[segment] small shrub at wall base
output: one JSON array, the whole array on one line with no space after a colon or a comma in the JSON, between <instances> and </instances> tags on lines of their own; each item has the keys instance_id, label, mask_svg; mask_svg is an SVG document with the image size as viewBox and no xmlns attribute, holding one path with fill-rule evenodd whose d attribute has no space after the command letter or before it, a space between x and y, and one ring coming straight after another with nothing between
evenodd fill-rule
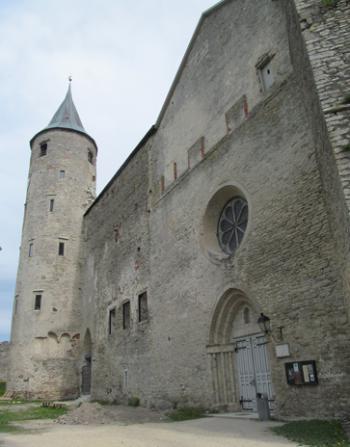
<instances>
[{"instance_id":1,"label":"small shrub at wall base","mask_svg":"<svg viewBox=\"0 0 350 447\"><path fill-rule=\"evenodd\" d=\"M0 397L4 395L6 390L6 383L4 382L0 382Z\"/></svg>"},{"instance_id":2,"label":"small shrub at wall base","mask_svg":"<svg viewBox=\"0 0 350 447\"><path fill-rule=\"evenodd\" d=\"M137 407L140 405L140 399L137 397L132 397L128 399L128 406Z\"/></svg>"},{"instance_id":3,"label":"small shrub at wall base","mask_svg":"<svg viewBox=\"0 0 350 447\"><path fill-rule=\"evenodd\" d=\"M350 93L346 94L341 102L342 105L350 104Z\"/></svg>"},{"instance_id":4,"label":"small shrub at wall base","mask_svg":"<svg viewBox=\"0 0 350 447\"><path fill-rule=\"evenodd\" d=\"M339 0L321 0L322 5L326 7L336 7L337 4Z\"/></svg>"}]
</instances>

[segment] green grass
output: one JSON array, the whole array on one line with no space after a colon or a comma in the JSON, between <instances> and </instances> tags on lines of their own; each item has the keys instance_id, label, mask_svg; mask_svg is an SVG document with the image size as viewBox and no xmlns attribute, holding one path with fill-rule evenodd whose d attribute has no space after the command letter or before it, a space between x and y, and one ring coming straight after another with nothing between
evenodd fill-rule
<instances>
[{"instance_id":1,"label":"green grass","mask_svg":"<svg viewBox=\"0 0 350 447\"><path fill-rule=\"evenodd\" d=\"M175 410L167 414L168 418L172 420L173 421L184 421L188 420L201 418L205 417L205 411L203 408L199 407L183 407Z\"/></svg>"},{"instance_id":2,"label":"green grass","mask_svg":"<svg viewBox=\"0 0 350 447\"><path fill-rule=\"evenodd\" d=\"M65 408L53 408L35 407L24 410L11 411L11 409L6 408L0 409L0 432L20 432L24 430L22 429L11 425L11 422L18 422L31 420L48 419L54 419L66 413L67 409Z\"/></svg>"},{"instance_id":3,"label":"green grass","mask_svg":"<svg viewBox=\"0 0 350 447\"><path fill-rule=\"evenodd\" d=\"M312 421L299 421L291 422L279 427L274 427L272 430L277 434L283 436L292 441L300 443L301 445L317 447L350 447L350 443L345 434L339 421L310 420Z\"/></svg>"},{"instance_id":4,"label":"green grass","mask_svg":"<svg viewBox=\"0 0 350 447\"><path fill-rule=\"evenodd\" d=\"M6 390L6 383L4 382L0 382L0 397L4 395Z\"/></svg>"}]
</instances>

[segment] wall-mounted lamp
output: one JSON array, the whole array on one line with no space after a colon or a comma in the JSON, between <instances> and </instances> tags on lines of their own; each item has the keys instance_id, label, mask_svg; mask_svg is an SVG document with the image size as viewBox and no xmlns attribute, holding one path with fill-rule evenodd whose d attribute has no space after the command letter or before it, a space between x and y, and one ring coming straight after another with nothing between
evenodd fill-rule
<instances>
[{"instance_id":1,"label":"wall-mounted lamp","mask_svg":"<svg viewBox=\"0 0 350 447\"><path fill-rule=\"evenodd\" d=\"M270 334L271 332L271 323L270 318L262 313L261 313L257 321L258 324L262 332L263 332L266 334Z\"/></svg>"}]
</instances>

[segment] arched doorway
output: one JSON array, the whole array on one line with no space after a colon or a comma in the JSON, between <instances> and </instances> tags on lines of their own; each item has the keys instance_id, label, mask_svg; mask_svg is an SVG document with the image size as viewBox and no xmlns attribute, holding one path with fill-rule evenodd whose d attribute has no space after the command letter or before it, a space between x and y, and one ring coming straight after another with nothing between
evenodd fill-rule
<instances>
[{"instance_id":1,"label":"arched doorway","mask_svg":"<svg viewBox=\"0 0 350 447\"><path fill-rule=\"evenodd\" d=\"M207 349L210 359L210 363L213 381L214 399L217 406L235 410L242 409L256 411L256 393L266 394L272 403L273 398L270 365L265 334L262 334L257 323L258 314L243 292L235 289L231 289L222 296L215 309L210 329L209 342Z\"/></svg>"},{"instance_id":2,"label":"arched doorway","mask_svg":"<svg viewBox=\"0 0 350 447\"><path fill-rule=\"evenodd\" d=\"M91 334L88 328L84 336L83 349L83 362L81 372L81 395L89 395L91 392L91 367L92 345Z\"/></svg>"}]
</instances>

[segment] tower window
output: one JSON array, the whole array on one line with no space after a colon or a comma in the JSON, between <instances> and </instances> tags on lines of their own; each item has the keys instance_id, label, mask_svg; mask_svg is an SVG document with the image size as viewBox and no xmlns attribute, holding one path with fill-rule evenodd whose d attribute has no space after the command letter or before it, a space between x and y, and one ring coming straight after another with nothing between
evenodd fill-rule
<instances>
[{"instance_id":1,"label":"tower window","mask_svg":"<svg viewBox=\"0 0 350 447\"><path fill-rule=\"evenodd\" d=\"M138 296L138 317L139 323L148 319L148 307L147 296L147 292L144 292Z\"/></svg>"},{"instance_id":2,"label":"tower window","mask_svg":"<svg viewBox=\"0 0 350 447\"><path fill-rule=\"evenodd\" d=\"M247 307L245 307L243 313L243 318L244 324L249 324L250 322L250 309Z\"/></svg>"},{"instance_id":3,"label":"tower window","mask_svg":"<svg viewBox=\"0 0 350 447\"><path fill-rule=\"evenodd\" d=\"M130 301L126 301L128 302L123 303L122 309L123 313L123 329L129 329L130 327Z\"/></svg>"},{"instance_id":4,"label":"tower window","mask_svg":"<svg viewBox=\"0 0 350 447\"><path fill-rule=\"evenodd\" d=\"M274 78L272 70L271 63L269 62L261 68L260 69L260 74L264 90L266 91L267 90L272 86L274 82Z\"/></svg>"},{"instance_id":5,"label":"tower window","mask_svg":"<svg viewBox=\"0 0 350 447\"><path fill-rule=\"evenodd\" d=\"M14 304L14 311L15 315L17 313L18 303L18 299L19 295L15 295Z\"/></svg>"},{"instance_id":6,"label":"tower window","mask_svg":"<svg viewBox=\"0 0 350 447\"><path fill-rule=\"evenodd\" d=\"M112 334L115 323L116 313L116 309L114 308L109 310L108 327L108 334L110 335Z\"/></svg>"},{"instance_id":7,"label":"tower window","mask_svg":"<svg viewBox=\"0 0 350 447\"><path fill-rule=\"evenodd\" d=\"M49 211L52 212L54 211L54 199L50 199L49 206Z\"/></svg>"},{"instance_id":8,"label":"tower window","mask_svg":"<svg viewBox=\"0 0 350 447\"><path fill-rule=\"evenodd\" d=\"M94 156L93 157L93 153L89 148L88 150L88 159L89 163L93 164Z\"/></svg>"},{"instance_id":9,"label":"tower window","mask_svg":"<svg viewBox=\"0 0 350 447\"><path fill-rule=\"evenodd\" d=\"M64 242L59 242L58 251L58 255L60 256L64 256L64 252L65 246Z\"/></svg>"},{"instance_id":10,"label":"tower window","mask_svg":"<svg viewBox=\"0 0 350 447\"><path fill-rule=\"evenodd\" d=\"M48 146L46 142L45 143L41 143L40 146L40 157L47 155L47 148Z\"/></svg>"},{"instance_id":11,"label":"tower window","mask_svg":"<svg viewBox=\"0 0 350 447\"><path fill-rule=\"evenodd\" d=\"M274 57L274 54L266 53L268 54L265 54L261 57L256 65L260 82L262 86L263 91L266 91L270 89L274 83L275 79L274 78L274 73L272 65L272 61Z\"/></svg>"},{"instance_id":12,"label":"tower window","mask_svg":"<svg viewBox=\"0 0 350 447\"><path fill-rule=\"evenodd\" d=\"M35 297L34 306L34 310L39 310L41 309L42 299L42 295L40 294L36 294Z\"/></svg>"},{"instance_id":13,"label":"tower window","mask_svg":"<svg viewBox=\"0 0 350 447\"><path fill-rule=\"evenodd\" d=\"M29 245L29 249L28 256L31 257L33 256L33 243L30 243Z\"/></svg>"},{"instance_id":14,"label":"tower window","mask_svg":"<svg viewBox=\"0 0 350 447\"><path fill-rule=\"evenodd\" d=\"M65 170L60 170L59 173L59 178L61 179L65 177Z\"/></svg>"}]
</instances>

